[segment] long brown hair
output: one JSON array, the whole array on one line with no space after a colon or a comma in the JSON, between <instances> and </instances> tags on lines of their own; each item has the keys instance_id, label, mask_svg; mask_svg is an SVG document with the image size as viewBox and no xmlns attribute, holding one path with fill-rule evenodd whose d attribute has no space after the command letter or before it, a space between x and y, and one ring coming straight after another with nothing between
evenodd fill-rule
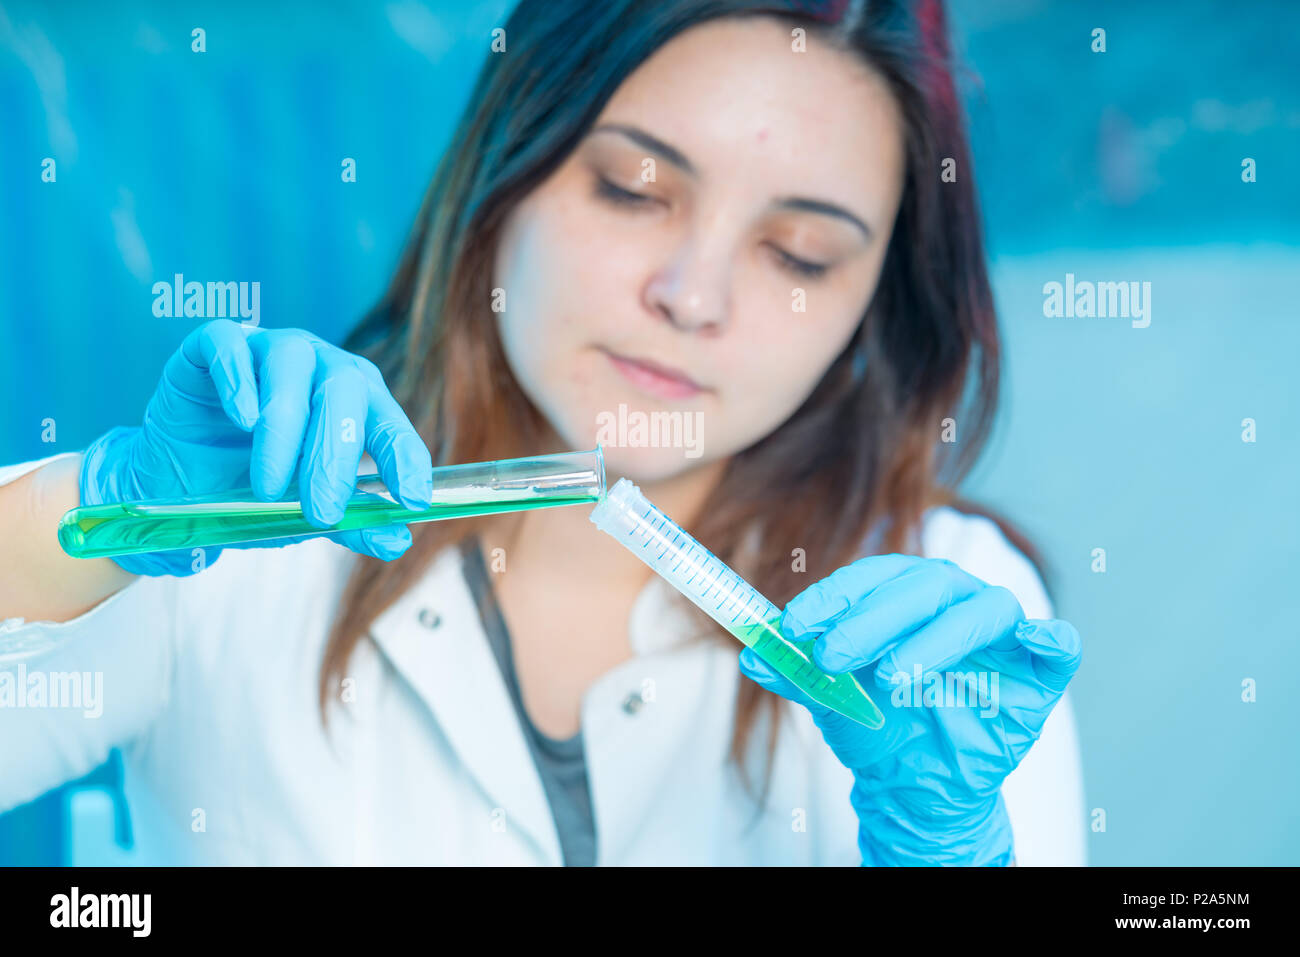
<instances>
[{"instance_id":1,"label":"long brown hair","mask_svg":"<svg viewBox=\"0 0 1300 957\"><path fill-rule=\"evenodd\" d=\"M505 26L509 52L489 56L461 122L427 190L393 280L381 300L342 345L375 361L433 454L435 465L540 454L548 425L515 381L489 312L499 231L509 211L567 157L621 82L662 44L694 24L722 16L773 14L863 58L886 78L905 120L907 168L902 200L877 289L853 337L800 409L771 434L731 458L691 532L780 607L809 584L866 553L915 550L921 515L931 504L959 504L951 490L975 461L990 429L998 391L999 340L980 233L968 146L953 80L944 14L939 1L734 0L522 0ZM318 688L323 719L352 652L378 615L424 574L435 554L478 531L481 521L414 525L414 544L399 563L359 558L325 651ZM743 756L762 707L773 708L766 753L775 746L781 698L745 680L737 696L731 755L748 785ZM960 426L960 442L941 442L942 422L951 415ZM790 558L793 548L804 549L806 570L794 572ZM946 157L957 164L954 182L940 179ZM1034 557L1025 540L1004 526L1021 549Z\"/></svg>"}]
</instances>

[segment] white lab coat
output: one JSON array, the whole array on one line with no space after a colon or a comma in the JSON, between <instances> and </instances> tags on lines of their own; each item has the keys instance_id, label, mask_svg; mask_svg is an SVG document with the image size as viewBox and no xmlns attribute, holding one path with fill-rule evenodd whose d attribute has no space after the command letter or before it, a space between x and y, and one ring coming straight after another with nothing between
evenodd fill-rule
<instances>
[{"instance_id":1,"label":"white lab coat","mask_svg":"<svg viewBox=\"0 0 1300 957\"><path fill-rule=\"evenodd\" d=\"M11 618L0 621L0 668L47 672L102 672L104 703L97 719L70 708L0 708L0 811L92 770L117 746L124 752L126 792L139 848L150 862L226 864L562 864L561 850L548 802L453 548L441 553L423 579L380 617L348 666L356 703L334 706L328 739L319 725L316 689L324 641L354 554L320 538L278 549L226 550L212 566L191 578L142 578L64 624ZM858 865L857 821L848 799L853 778L822 741L806 710L790 705L780 733L767 811L759 817L726 759L738 680L735 648L714 641L688 642L692 621L656 576L638 597L628 619L634 657L596 679L583 697L581 717L601 865ZM1020 865L1083 865L1085 827L1080 761L1069 694L1046 723L1042 736L1004 786ZM1012 588L1029 618L1052 616L1040 578L990 521L942 507L929 510L922 534L923 554L950 559L982 580ZM0 485L51 459L0 469ZM750 739L759 756L767 735L762 726ZM642 691L649 700L638 708L624 705Z\"/></svg>"}]
</instances>

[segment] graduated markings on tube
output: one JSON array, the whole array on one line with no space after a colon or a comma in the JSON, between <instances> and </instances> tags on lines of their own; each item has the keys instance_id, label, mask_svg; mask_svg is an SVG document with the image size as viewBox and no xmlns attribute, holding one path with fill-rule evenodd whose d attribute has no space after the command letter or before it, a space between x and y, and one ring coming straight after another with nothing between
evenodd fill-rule
<instances>
[{"instance_id":1,"label":"graduated markings on tube","mask_svg":"<svg viewBox=\"0 0 1300 957\"><path fill-rule=\"evenodd\" d=\"M676 573L683 563L692 558L693 573L684 585L689 585L703 572L706 576L713 575L700 595L701 601L707 601L712 590L717 587L722 599L713 607L718 611L730 599L737 610L729 619L733 624L746 612L751 622L766 621L765 606L772 604L756 593L752 593L753 605L749 605L743 597L737 597L737 593L745 583L732 573L731 588L724 595L720 583L727 568L715 555L696 542L690 549L682 552L682 556L670 572ZM693 541L679 528L670 541L663 531L665 527L674 524L652 504L641 517L651 528L644 531L645 539L642 548L648 547L657 537L663 547L656 559L661 560L670 550L684 542ZM695 551L702 551L705 557L702 563L696 558ZM709 561L717 562L718 567L715 572L710 572ZM780 611L773 605L770 612Z\"/></svg>"}]
</instances>

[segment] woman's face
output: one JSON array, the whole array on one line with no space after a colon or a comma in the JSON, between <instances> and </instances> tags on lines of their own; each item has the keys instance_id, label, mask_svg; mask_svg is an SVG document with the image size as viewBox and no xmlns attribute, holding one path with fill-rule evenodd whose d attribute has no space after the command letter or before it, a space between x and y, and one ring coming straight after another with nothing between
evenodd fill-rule
<instances>
[{"instance_id":1,"label":"woman's face","mask_svg":"<svg viewBox=\"0 0 1300 957\"><path fill-rule=\"evenodd\" d=\"M767 17L708 22L676 36L625 80L581 143L557 170L512 210L498 250L495 283L506 295L498 320L506 355L524 391L571 448L589 448L602 441L609 471L643 481L661 480L730 456L771 433L801 405L853 334L877 283L901 193L904 167L902 120L884 81L859 60L808 37L806 52L793 52L790 29Z\"/></svg>"}]
</instances>

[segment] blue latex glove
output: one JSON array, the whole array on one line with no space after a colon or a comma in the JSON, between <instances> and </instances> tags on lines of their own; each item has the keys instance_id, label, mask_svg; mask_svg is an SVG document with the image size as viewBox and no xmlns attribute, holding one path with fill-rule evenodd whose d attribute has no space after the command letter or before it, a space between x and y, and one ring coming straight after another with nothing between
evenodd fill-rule
<instances>
[{"instance_id":1,"label":"blue latex glove","mask_svg":"<svg viewBox=\"0 0 1300 957\"><path fill-rule=\"evenodd\" d=\"M146 409L143 426L115 428L92 443L85 452L80 479L81 504L91 505L128 500L188 496L249 487L264 501L279 499L296 476L308 522L323 529L339 522L353 490L362 452L370 452L388 489L409 509L428 508L432 494L431 455L372 362L339 349L304 330L249 328L230 320L214 320L194 329L167 362L161 379ZM114 558L125 570L143 575L189 575L215 560L223 548L206 548L200 564L187 548ZM357 552L388 560L399 557L413 541L405 525L321 534ZM234 548L273 547L305 540L307 536L227 546Z\"/></svg>"},{"instance_id":2,"label":"blue latex glove","mask_svg":"<svg viewBox=\"0 0 1300 957\"><path fill-rule=\"evenodd\" d=\"M949 561L893 554L865 558L839 569L796 596L784 611L780 628L790 639L816 637L813 662L829 673L853 672L884 713L886 725L875 732L812 701L747 649L740 654L741 671L761 685L808 708L828 745L856 779L850 798L859 818L859 848L866 865L948 864L1005 866L1014 863L1013 836L1000 787L1040 734L1045 720L1080 665L1081 641L1076 628L1062 620L1026 620L1016 597L1006 588L987 585ZM984 674L986 694L997 674L997 692L974 706L933 706L911 688L917 664L923 676L933 672Z\"/></svg>"}]
</instances>

